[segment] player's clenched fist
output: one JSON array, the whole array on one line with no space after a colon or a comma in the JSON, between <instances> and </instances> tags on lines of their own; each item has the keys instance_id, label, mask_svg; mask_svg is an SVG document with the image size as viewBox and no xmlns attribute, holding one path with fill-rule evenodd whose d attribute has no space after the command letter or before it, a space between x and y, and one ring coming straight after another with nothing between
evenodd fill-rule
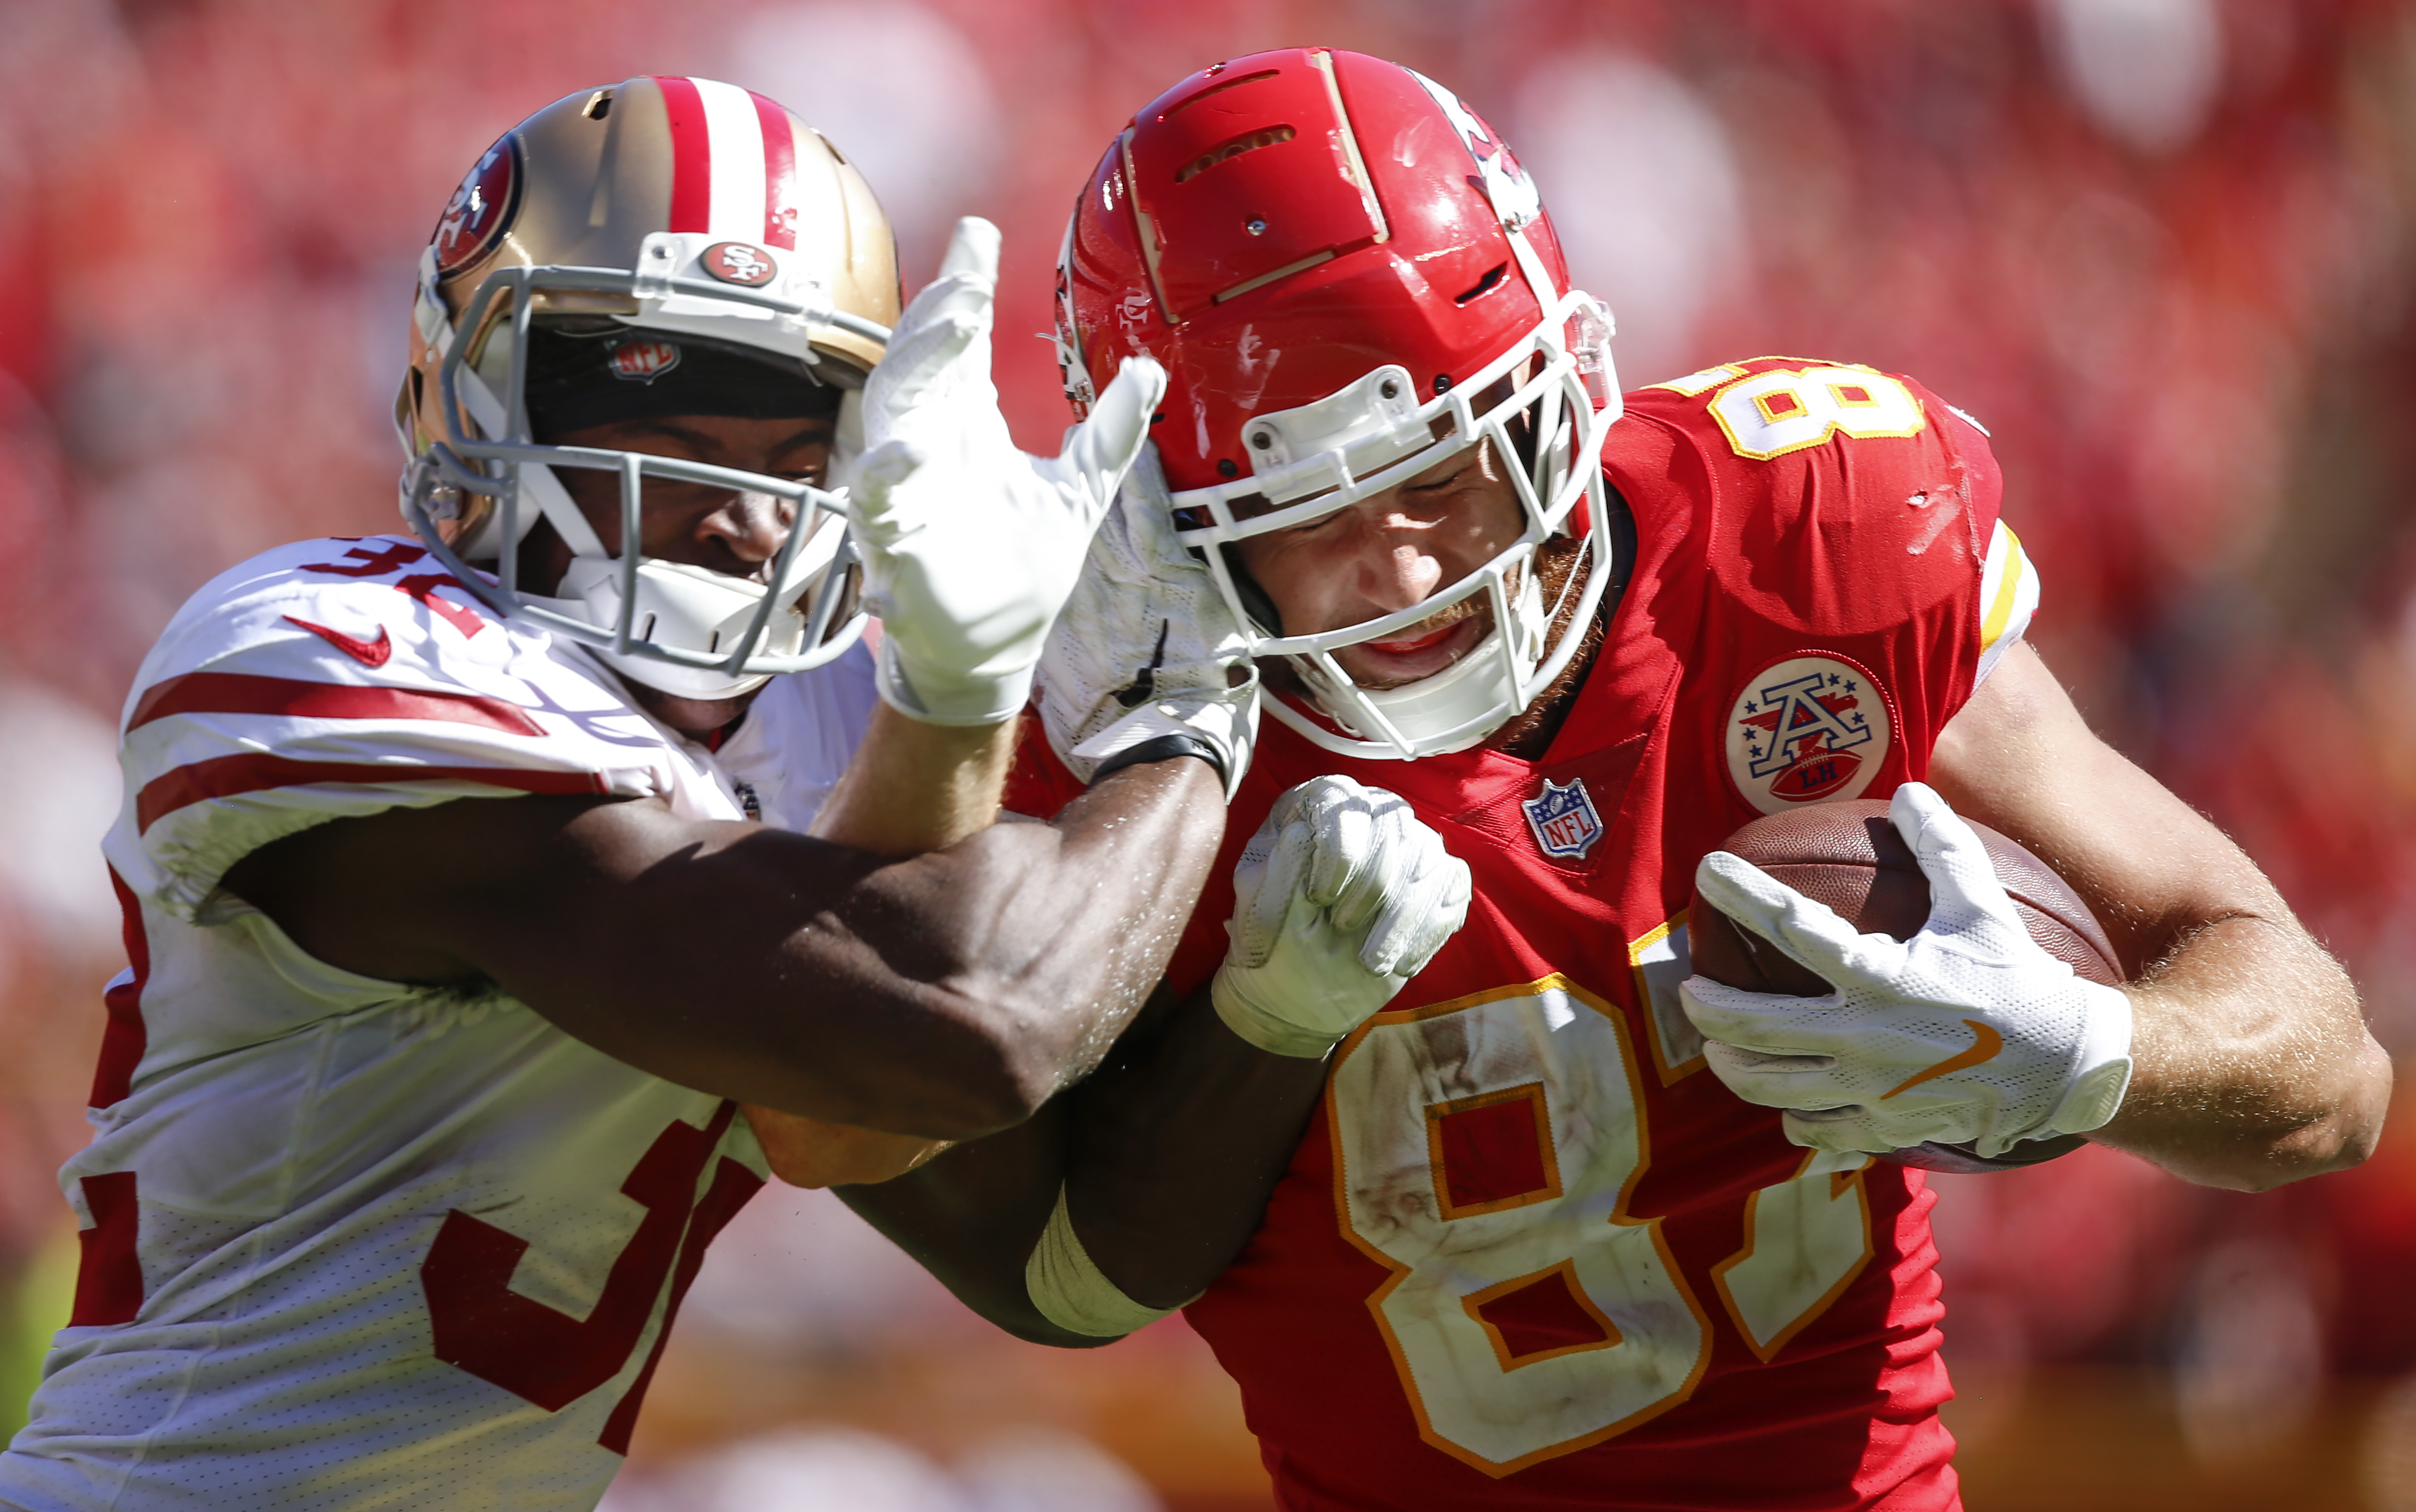
<instances>
[{"instance_id":1,"label":"player's clenched fist","mask_svg":"<svg viewBox=\"0 0 2416 1512\"><path fill-rule=\"evenodd\" d=\"M1285 793L1244 851L1236 870L1236 910L1227 928L1232 944L1211 986L1214 1005L1224 1023L1248 1042L1277 1054L1317 1059L1383 1007L1464 923L1471 894L1471 872L1397 795L1328 775Z\"/></svg>"},{"instance_id":2,"label":"player's clenched fist","mask_svg":"<svg viewBox=\"0 0 2416 1512\"><path fill-rule=\"evenodd\" d=\"M938 279L908 305L863 399L865 454L851 477L850 520L865 566L868 602L884 625L878 682L883 699L909 717L942 725L986 725L1011 718L1025 704L1044 638L1075 582L1090 538L1145 438L1147 420L1164 388L1164 373L1151 358L1132 358L1055 458L1033 458L1016 448L999 411L989 368L999 236L990 223L971 217L959 223Z\"/></svg>"},{"instance_id":3,"label":"player's clenched fist","mask_svg":"<svg viewBox=\"0 0 2416 1512\"><path fill-rule=\"evenodd\" d=\"M1789 1139L1819 1149L1883 1153L1925 1142L1972 1142L1983 1158L2001 1157L2016 1141L2095 1130L2113 1116L2130 1081L2132 1013L2122 990L2083 979L2033 941L1999 880L1981 839L1926 784L1906 783L1894 795L1889 815L1927 877L1932 901L1928 923L1909 942L1857 931L1835 913L1731 854L1712 852L1698 869L1697 886L1706 900L1836 988L1815 999L1746 991L1698 975L1683 984L1684 1009L1705 1037L1707 1061L1719 1079L1745 1101L1784 1109Z\"/></svg>"}]
</instances>

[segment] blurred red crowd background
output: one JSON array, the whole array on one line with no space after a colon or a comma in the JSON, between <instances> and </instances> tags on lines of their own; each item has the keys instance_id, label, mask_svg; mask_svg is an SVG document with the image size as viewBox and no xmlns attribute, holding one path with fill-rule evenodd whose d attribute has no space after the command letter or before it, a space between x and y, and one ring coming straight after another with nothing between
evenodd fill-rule
<instances>
[{"instance_id":1,"label":"blurred red crowd background","mask_svg":"<svg viewBox=\"0 0 2416 1512\"><path fill-rule=\"evenodd\" d=\"M1135 109L1193 68L1257 48L1308 41L1395 56L1452 85L1508 135L1542 185L1582 283L1612 303L1629 386L1761 352L1820 355L1913 373L1989 426L2007 477L2006 512L2043 570L2037 641L2101 731L2242 840L2358 976L2387 1047L2416 1036L2416 4L2376 0L763 0L710 8L583 0L0 0L0 1262L16 1375L38 1355L71 1242L51 1172L77 1143L114 918L94 843L117 803L112 728L134 665L177 602L222 567L285 538L395 529L388 404L400 370L413 261L460 174L501 129L556 96L644 71L729 78L798 109L863 167L896 219L911 293L962 212L1005 229L997 380L1023 444L1050 450L1065 416L1044 330L1063 216L1096 155ZM1958 1428L1987 1505L2416 1506L2416 1111L2364 1169L2259 1198L2199 1191L2100 1150L2020 1177L1940 1181ZM626 1504L703 1504L693 1450L786 1425L724 1482L857 1485L849 1505L1034 1505L1265 1504L1229 1394L1176 1323L1096 1355L1055 1356L993 1339L824 1201L773 1202L733 1237L659 1386Z\"/></svg>"}]
</instances>

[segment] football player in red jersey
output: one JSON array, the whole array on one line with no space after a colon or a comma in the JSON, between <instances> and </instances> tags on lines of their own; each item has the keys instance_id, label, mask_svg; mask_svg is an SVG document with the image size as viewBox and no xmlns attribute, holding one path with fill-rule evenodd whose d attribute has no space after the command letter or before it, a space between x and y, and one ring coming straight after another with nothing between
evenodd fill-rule
<instances>
[{"instance_id":1,"label":"football player in red jersey","mask_svg":"<svg viewBox=\"0 0 2416 1512\"><path fill-rule=\"evenodd\" d=\"M1095 547L1093 572L1191 580L1194 624L1061 622L1041 681L1050 751L1029 748L1010 806L1049 813L1152 697L1160 729L1226 739L1229 643L1264 676L1270 722L1234 802L1228 856L1295 783L1330 774L1393 790L1475 874L1468 925L1390 1002L1357 990L1350 959L1276 973L1214 878L1170 974L1178 990L1209 983L1222 1036L1192 1024L1155 1051L1205 1083L1258 1077L1258 1120L1200 1097L1110 1121L1078 1104L850 1199L993 1320L1030 1338L1078 1345L1181 1305L1235 1378L1287 1508L1957 1506L1923 1161L1986 1170L2082 1132L2201 1183L2257 1189L2356 1162L2376 1138L2391 1079L2348 981L2244 854L2091 733L2021 635L2037 598L1983 429L1911 380L1845 363L1759 357L1617 394L1605 310L1569 286L1549 218L1509 148L1447 90L1392 63L1303 49L1232 59L1186 79L1135 115L1082 190L1061 259L1061 350L1078 412L1125 355L1155 355L1171 378L1127 498L1162 486L1163 538ZM1721 839L1756 816L1850 796L1884 797L1932 883L1931 922L1910 944L1861 936L1724 852ZM2105 922L2130 982L2083 983L2028 941L1958 811L2047 856ZM1838 985L1827 999L1760 997L1688 978L1685 910L1699 881L1709 898Z\"/></svg>"}]
</instances>

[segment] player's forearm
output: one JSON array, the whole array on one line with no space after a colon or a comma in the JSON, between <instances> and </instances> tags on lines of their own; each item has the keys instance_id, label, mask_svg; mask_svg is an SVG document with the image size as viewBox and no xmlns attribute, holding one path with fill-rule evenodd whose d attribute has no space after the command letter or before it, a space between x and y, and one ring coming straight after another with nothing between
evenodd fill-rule
<instances>
[{"instance_id":1,"label":"player's forearm","mask_svg":"<svg viewBox=\"0 0 2416 1512\"><path fill-rule=\"evenodd\" d=\"M2358 1163L2370 1152L2380 1128L2393 1081L2389 1061L2364 1029L2355 989L2337 962L2292 921L2236 915L2190 933L2129 989L2135 1012L2133 1083L2118 1116L2091 1138L2131 1152L2197 1183L2256 1191Z\"/></svg>"},{"instance_id":2,"label":"player's forearm","mask_svg":"<svg viewBox=\"0 0 2416 1512\"><path fill-rule=\"evenodd\" d=\"M1129 1067L1111 1066L1073 1094L1073 1131L1067 1158L1066 1197L1074 1227L1093 1263L1128 1297L1150 1308L1177 1307L1200 1293L1224 1270L1254 1232L1324 1086L1325 1061L1271 1054L1243 1041L1220 1021L1204 990L1176 1011L1144 1055Z\"/></svg>"},{"instance_id":3,"label":"player's forearm","mask_svg":"<svg viewBox=\"0 0 2416 1512\"><path fill-rule=\"evenodd\" d=\"M1003 1330L1028 1341L1069 1348L1095 1347L1111 1340L1065 1332L1049 1322L1033 1303L1025 1284L1026 1261L1053 1211L1064 1174L1065 1099L1060 1099L1022 1125L989 1138L954 1146L910 1173L875 1186L840 1186L835 1192L856 1213L944 1283L964 1305Z\"/></svg>"},{"instance_id":4,"label":"player's forearm","mask_svg":"<svg viewBox=\"0 0 2416 1512\"><path fill-rule=\"evenodd\" d=\"M1158 978L1214 856L1223 821L1222 787L1207 764L1188 758L1131 767L1104 780L1054 824L989 825L946 848L898 861L750 824L687 821L659 803L544 798L464 802L324 825L267 847L242 878L245 893L322 960L391 981L493 982L593 1048L671 1081L808 1118L927 1139L968 1138L1015 1123L1095 1065Z\"/></svg>"},{"instance_id":5,"label":"player's forearm","mask_svg":"<svg viewBox=\"0 0 2416 1512\"><path fill-rule=\"evenodd\" d=\"M867 736L809 828L814 836L881 855L899 857L944 848L985 828L996 821L1004 776L1013 754L1018 721L971 728L941 726L911 719L883 703L876 705Z\"/></svg>"},{"instance_id":6,"label":"player's forearm","mask_svg":"<svg viewBox=\"0 0 2416 1512\"><path fill-rule=\"evenodd\" d=\"M1197 899L1222 834L1223 791L1212 767L1185 758L1126 767L1105 779L1049 825L1013 824L995 827L951 849L868 878L862 901L848 914L909 1000L976 1029L995 1053L1012 1115L992 1127L1021 1118L1095 1066L1154 990ZM929 1129L872 1121L902 1132L954 1134L974 1130Z\"/></svg>"},{"instance_id":7,"label":"player's forearm","mask_svg":"<svg viewBox=\"0 0 2416 1512\"><path fill-rule=\"evenodd\" d=\"M1222 788L1207 764L1186 758L1119 771L1068 808L1056 824L995 825L946 849L871 869L762 958L725 961L727 1023L697 1054L713 1058L712 1080L681 1079L787 1112L901 1134L944 1139L971 1138L1017 1123L1093 1067L1148 997L1187 918L1222 831Z\"/></svg>"}]
</instances>

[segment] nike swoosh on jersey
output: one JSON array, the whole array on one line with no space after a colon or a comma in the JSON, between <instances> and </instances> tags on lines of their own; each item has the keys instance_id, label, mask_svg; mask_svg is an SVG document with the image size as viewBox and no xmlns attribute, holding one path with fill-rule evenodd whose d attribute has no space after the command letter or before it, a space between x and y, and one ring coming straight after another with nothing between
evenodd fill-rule
<instances>
[{"instance_id":1,"label":"nike swoosh on jersey","mask_svg":"<svg viewBox=\"0 0 2416 1512\"><path fill-rule=\"evenodd\" d=\"M387 628L382 625L375 641L364 641L325 627L289 614L282 617L293 623L318 635L363 664L371 668L381 667L391 658L393 647Z\"/></svg>"},{"instance_id":2,"label":"nike swoosh on jersey","mask_svg":"<svg viewBox=\"0 0 2416 1512\"><path fill-rule=\"evenodd\" d=\"M1979 1021L1964 1020L1964 1024L1973 1030L1975 1038L1972 1046L1913 1075L1881 1096L1880 1100L1886 1100L1923 1083L1986 1062L1995 1057L2003 1048L2001 1034Z\"/></svg>"}]
</instances>

